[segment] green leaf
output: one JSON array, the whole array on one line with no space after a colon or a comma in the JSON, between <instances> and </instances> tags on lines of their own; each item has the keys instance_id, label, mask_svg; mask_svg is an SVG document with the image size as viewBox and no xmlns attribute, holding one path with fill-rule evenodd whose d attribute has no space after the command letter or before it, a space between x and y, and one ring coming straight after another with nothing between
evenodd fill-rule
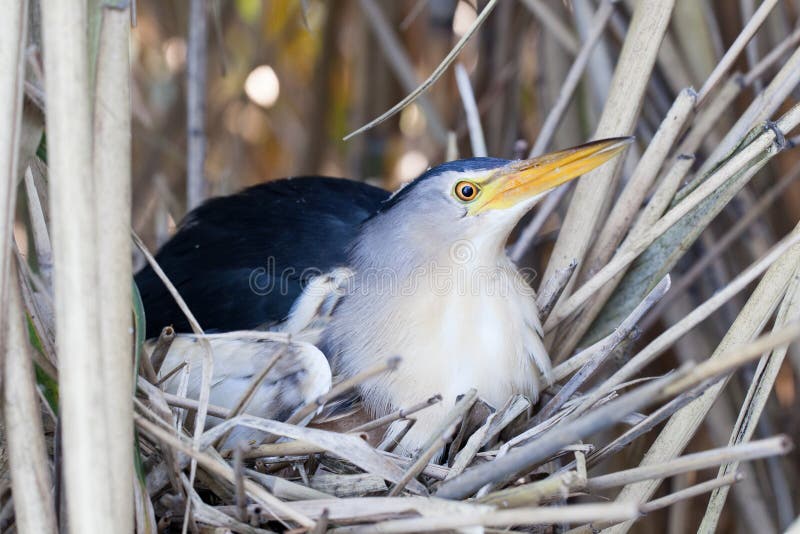
<instances>
[{"instance_id":1,"label":"green leaf","mask_svg":"<svg viewBox=\"0 0 800 534\"><path fill-rule=\"evenodd\" d=\"M134 378L134 390L136 387L136 382L138 375L138 371L140 364L140 360L142 356L146 333L146 320L145 313L141 296L135 281L132 281L132 310L134 322L135 342L135 350L134 361L135 365L133 374Z\"/></svg>"},{"instance_id":2,"label":"green leaf","mask_svg":"<svg viewBox=\"0 0 800 534\"><path fill-rule=\"evenodd\" d=\"M35 374L37 385L41 390L48 404L54 413L58 414L58 409L59 393L57 380L46 372L38 365L34 361ZM26 314L26 320L31 344L40 354L44 355L44 351L42 342L33 322L28 314Z\"/></svg>"}]
</instances>

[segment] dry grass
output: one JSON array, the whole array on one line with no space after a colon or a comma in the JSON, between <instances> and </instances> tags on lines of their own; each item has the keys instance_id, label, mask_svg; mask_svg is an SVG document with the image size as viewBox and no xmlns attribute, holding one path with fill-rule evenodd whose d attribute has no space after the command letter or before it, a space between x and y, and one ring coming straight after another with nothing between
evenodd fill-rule
<instances>
[{"instance_id":1,"label":"dry grass","mask_svg":"<svg viewBox=\"0 0 800 534\"><path fill-rule=\"evenodd\" d=\"M245 393L228 407L208 404L214 357L211 343L173 286L172 290L200 342L203 387L197 400L165 389L166 376L187 377L190 365L161 369L175 332L164 331L151 356L142 347L142 306L129 296L133 254L156 265L147 245L166 236L166 213L176 218L221 184L207 177L219 166L218 91L204 91L216 76L205 62L224 53L243 6L202 14L204 2L192 2L187 126L189 179L185 188L163 177L150 181L149 162L131 161L131 127L135 151L149 145L135 131L154 127L156 108L142 93L147 62L133 58L133 85L127 68L130 9L77 0L43 1L41 7L0 0L5 13L0 29L0 197L2 234L16 238L0 246L3 438L10 462L0 482L0 532L169 531L419 532L474 528L534 531L727 531L778 532L797 517L797 454L792 452L800 388L798 267L800 260L797 150L792 150L800 121L800 16L796 2L775 0L717 3L670 0L485 2L455 37L421 52L403 32L419 30L434 8L426 2L297 3L281 20L305 20L311 33L339 36L356 27L373 46L342 71L359 77L361 95L314 91L322 103L365 102L347 123L349 144L337 145L345 130L315 138L289 113L270 117L286 127L286 147L314 138L320 145L290 156L342 167L332 146L366 162L368 141L422 117L418 143L437 154L507 155L530 152L516 137L535 139L530 154L592 138L637 134L631 155L551 194L526 223L510 252L515 260L542 271L537 298L557 378L536 403L519 396L490 408L474 390L466 391L414 458L398 456L381 436L392 422L413 426L415 414L440 401L436 396L372 421L345 420L321 428L308 420L369 377L396 369L394 359L341 383L282 422L246 414L253 392L295 342L284 334L251 333L275 347ZM141 1L137 44L148 53L167 45L148 43L159 7ZM236 426L261 430L268 440L220 449ZM336 46L320 50L312 75L330 85ZM181 151L166 142L156 152L166 174ZM407 97L393 98L385 78L397 77ZM38 150L43 110L47 125L47 153ZM531 61L530 43L548 52ZM17 191L24 191L24 210L15 210ZM224 421L206 430L208 415ZM199 16L212 32L196 27Z\"/></svg>"}]
</instances>

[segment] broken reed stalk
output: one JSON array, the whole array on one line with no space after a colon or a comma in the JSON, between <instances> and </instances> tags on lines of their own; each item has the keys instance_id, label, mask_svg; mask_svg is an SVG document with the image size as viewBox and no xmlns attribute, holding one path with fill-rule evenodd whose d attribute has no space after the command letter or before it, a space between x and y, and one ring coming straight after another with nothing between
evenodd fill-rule
<instances>
[{"instance_id":1,"label":"broken reed stalk","mask_svg":"<svg viewBox=\"0 0 800 534\"><path fill-rule=\"evenodd\" d=\"M741 171L748 168L754 161L772 157L781 147L771 148L776 140L776 133L771 129L766 129L763 133L736 153L696 188L665 214L634 243L619 252L601 269L555 309L544 326L545 331L551 330L559 323L575 312L593 295L636 259L646 248L720 186ZM776 124L776 129L784 134L795 128L800 121L800 104L797 104L783 115Z\"/></svg>"},{"instance_id":2,"label":"broken reed stalk","mask_svg":"<svg viewBox=\"0 0 800 534\"><path fill-rule=\"evenodd\" d=\"M417 412L441 402L442 396L437 394L426 400L406 408L401 409L387 415L348 430L349 433L357 433L368 432L387 425L397 420L406 419Z\"/></svg>"},{"instance_id":3,"label":"broken reed stalk","mask_svg":"<svg viewBox=\"0 0 800 534\"><path fill-rule=\"evenodd\" d=\"M599 138L628 135L633 131L640 107L662 38L667 27L675 0L642 0L637 5L617 63L608 98L594 136ZM582 265L587 250L592 241L598 222L608 208L615 187L617 171L620 167L622 157L581 177L576 187L555 246L545 272L544 279L551 277L555 270L563 268L575 259ZM569 285L566 294L570 292Z\"/></svg>"},{"instance_id":4,"label":"broken reed stalk","mask_svg":"<svg viewBox=\"0 0 800 534\"><path fill-rule=\"evenodd\" d=\"M176 335L174 329L170 326L166 326L161 331L150 356L150 360L155 373L158 374Z\"/></svg>"}]
</instances>

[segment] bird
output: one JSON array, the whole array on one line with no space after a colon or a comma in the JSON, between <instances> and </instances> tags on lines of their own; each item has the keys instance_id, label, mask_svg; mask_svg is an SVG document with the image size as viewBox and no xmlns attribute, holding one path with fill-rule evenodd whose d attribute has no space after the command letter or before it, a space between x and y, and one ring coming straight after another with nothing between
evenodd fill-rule
<instances>
[{"instance_id":1,"label":"bird","mask_svg":"<svg viewBox=\"0 0 800 534\"><path fill-rule=\"evenodd\" d=\"M443 401L415 414L416 421L402 436L397 452L414 455L421 449L460 396L473 387L490 406L499 407L513 395L523 394L535 402L540 392L552 383L552 370L529 277L506 254L507 241L518 223L547 193L611 160L632 142L631 136L603 139L525 160L479 157L446 162L429 169L393 193L364 183L345 179L312 176L276 179L229 196L212 198L190 212L154 257L206 332L264 330L298 335L320 309L326 309L327 318L312 341L327 359L334 377L350 378L393 356L402 358L397 370L364 380L357 389L367 413L378 417L438 394ZM155 337L166 324L181 332L191 332L189 323L150 264L134 276L145 309L147 337ZM241 388L255 372L251 364L242 371L229 369L238 359L215 358L215 376L237 375ZM248 407L253 415L276 413L265 406ZM222 402L235 396L229 386L223 395L211 396ZM389 427L389 434L401 432L400 422Z\"/></svg>"}]
</instances>

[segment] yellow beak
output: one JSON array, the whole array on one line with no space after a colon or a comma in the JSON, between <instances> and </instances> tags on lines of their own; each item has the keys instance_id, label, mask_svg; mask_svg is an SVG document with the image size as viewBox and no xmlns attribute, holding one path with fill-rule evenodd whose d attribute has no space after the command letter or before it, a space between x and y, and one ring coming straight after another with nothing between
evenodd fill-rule
<instances>
[{"instance_id":1,"label":"yellow beak","mask_svg":"<svg viewBox=\"0 0 800 534\"><path fill-rule=\"evenodd\" d=\"M632 143L634 137L619 137L595 141L557 152L548 154L532 159L515 161L497 170L481 183L481 195L468 210L473 214L495 209L506 209L537 196L578 177L598 167L611 159Z\"/></svg>"}]
</instances>

